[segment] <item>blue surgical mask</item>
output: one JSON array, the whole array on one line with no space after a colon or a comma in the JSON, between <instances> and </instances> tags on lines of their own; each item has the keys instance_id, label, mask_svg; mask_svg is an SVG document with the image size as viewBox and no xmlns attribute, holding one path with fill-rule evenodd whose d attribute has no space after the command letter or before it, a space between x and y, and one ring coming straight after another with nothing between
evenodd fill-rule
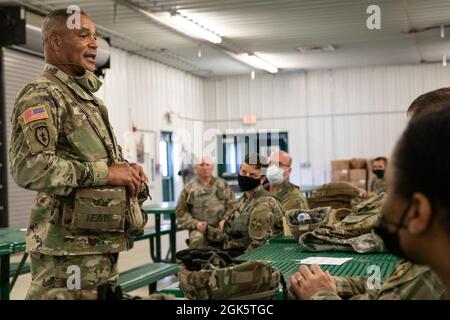
<instances>
[{"instance_id":1,"label":"blue surgical mask","mask_svg":"<svg viewBox=\"0 0 450 320\"><path fill-rule=\"evenodd\" d=\"M268 167L266 172L266 176L270 184L277 184L281 183L285 179L284 175L284 171L282 169L275 165L272 165Z\"/></svg>"}]
</instances>

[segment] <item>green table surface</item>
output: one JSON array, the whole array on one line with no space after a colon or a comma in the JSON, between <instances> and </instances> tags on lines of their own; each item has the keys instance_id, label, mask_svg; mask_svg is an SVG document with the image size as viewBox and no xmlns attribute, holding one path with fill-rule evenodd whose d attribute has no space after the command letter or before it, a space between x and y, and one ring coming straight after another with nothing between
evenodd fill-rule
<instances>
[{"instance_id":1,"label":"green table surface","mask_svg":"<svg viewBox=\"0 0 450 320\"><path fill-rule=\"evenodd\" d=\"M362 254L351 252L301 252L295 240L287 238L287 239L281 237L277 240L289 241L291 242L271 242L264 246L258 248L242 255L236 258L242 260L261 260L268 261L274 267L280 270L289 286L290 282L290 276L299 270L300 260L313 257L353 258L352 259L340 265L321 265L322 269L327 271L334 276L363 276L368 277L373 273L369 271L369 266L375 265L379 267L382 279L386 279L392 272L400 259L395 255L384 253L374 253ZM175 283L160 292L175 294L178 298L182 296L177 283ZM281 292L276 298L282 298Z\"/></svg>"},{"instance_id":2,"label":"green table surface","mask_svg":"<svg viewBox=\"0 0 450 320\"><path fill-rule=\"evenodd\" d=\"M239 259L248 260L262 260L269 261L271 265L281 270L287 281L290 276L297 271L301 260L311 257L353 258L341 265L322 265L321 268L328 271L334 276L370 276L369 266L374 265L379 266L382 279L388 277L392 272L399 260L397 256L386 253L372 253L362 254L351 252L309 252L301 251L296 243L270 243L266 245L239 256Z\"/></svg>"},{"instance_id":3,"label":"green table surface","mask_svg":"<svg viewBox=\"0 0 450 320\"><path fill-rule=\"evenodd\" d=\"M13 253L20 252L25 250L26 243L25 239L26 235L26 229L18 227L11 227L9 228L0 228L0 255Z\"/></svg>"},{"instance_id":4,"label":"green table surface","mask_svg":"<svg viewBox=\"0 0 450 320\"><path fill-rule=\"evenodd\" d=\"M144 204L142 208L148 214L174 214L176 208L177 202L162 202L158 203L154 203Z\"/></svg>"},{"instance_id":5,"label":"green table surface","mask_svg":"<svg viewBox=\"0 0 450 320\"><path fill-rule=\"evenodd\" d=\"M295 243L296 245L297 241L296 241L293 236L287 236L280 234L282 235L278 235L273 238L268 240L268 244L277 243Z\"/></svg>"}]
</instances>

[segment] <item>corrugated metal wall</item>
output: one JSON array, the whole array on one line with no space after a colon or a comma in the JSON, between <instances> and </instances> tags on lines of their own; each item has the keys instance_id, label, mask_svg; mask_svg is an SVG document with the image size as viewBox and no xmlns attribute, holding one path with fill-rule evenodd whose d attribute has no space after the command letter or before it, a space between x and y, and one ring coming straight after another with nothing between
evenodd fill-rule
<instances>
[{"instance_id":1,"label":"corrugated metal wall","mask_svg":"<svg viewBox=\"0 0 450 320\"><path fill-rule=\"evenodd\" d=\"M286 131L289 133L289 149L294 159L292 181L301 185L320 184L330 180L330 161L334 159L343 159L355 157L365 157L370 158L381 155L389 156L395 143L406 124L406 109L415 97L425 92L450 85L450 72L439 64L431 65L372 67L328 70L271 76L271 75L258 76L252 81L249 76L231 77L205 82L206 128L217 127L223 130L227 128L250 128ZM244 126L241 120L243 114L256 114L258 123L253 127ZM311 163L311 168L300 168L300 163Z\"/></svg>"},{"instance_id":2,"label":"corrugated metal wall","mask_svg":"<svg viewBox=\"0 0 450 320\"><path fill-rule=\"evenodd\" d=\"M293 182L300 184L320 184L330 179L330 160L335 159L389 155L406 122L405 110L414 98L423 92L450 85L450 73L440 65L395 66L328 70L275 75L258 75L253 81L247 76L205 80L155 62L113 48L111 54L112 68L108 70L102 89L98 94L105 102L109 109L111 121L121 144L123 144L124 133L130 131L133 125L142 130L154 130L159 139L160 131L173 131L177 140L176 151L183 142L187 149L198 154L208 142L203 135L204 129L217 128L224 132L228 129L259 129L288 131L290 152L294 159ZM7 84L8 102L10 106L20 86L15 69L11 70ZM256 114L258 124L253 127L242 126L241 116L245 114ZM152 191L154 201L162 201L161 178L157 176ZM29 63L12 64L38 73L42 62L33 61ZM179 112L180 117L170 124L165 117L166 112ZM174 156L174 171L178 172L180 155L177 151ZM181 183L179 177L175 176L175 196L179 194ZM305 163L311 163L310 168L305 168ZM20 222L10 217L12 223Z\"/></svg>"},{"instance_id":3,"label":"corrugated metal wall","mask_svg":"<svg viewBox=\"0 0 450 320\"><path fill-rule=\"evenodd\" d=\"M4 49L4 61L5 93L6 97L5 102L6 110L7 146L7 150L9 150L12 126L10 121L16 96L19 91L25 84L34 79L42 72L44 63L43 59L32 55L19 52L8 49ZM8 184L9 226L27 225L30 213L31 205L36 194L36 192L23 189L16 184L9 173L8 168ZM9 165L9 158L7 162Z\"/></svg>"},{"instance_id":4,"label":"corrugated metal wall","mask_svg":"<svg viewBox=\"0 0 450 320\"><path fill-rule=\"evenodd\" d=\"M194 131L203 132L203 80L199 78L178 70L153 61L113 48L111 54L111 69L107 71L103 86L98 96L103 99L108 107L110 118L120 143L123 144L124 133L131 131L133 125L142 130L151 130L157 132L158 142L160 131L182 132L182 136L194 135ZM162 201L161 177L158 175L151 189L153 201ZM179 112L181 117L170 124L164 115L168 112ZM174 195L178 196L182 182L175 174ZM176 153L174 161L174 172L177 173L180 164ZM193 142L186 147L193 150ZM174 145L175 149L178 150L178 145Z\"/></svg>"}]
</instances>

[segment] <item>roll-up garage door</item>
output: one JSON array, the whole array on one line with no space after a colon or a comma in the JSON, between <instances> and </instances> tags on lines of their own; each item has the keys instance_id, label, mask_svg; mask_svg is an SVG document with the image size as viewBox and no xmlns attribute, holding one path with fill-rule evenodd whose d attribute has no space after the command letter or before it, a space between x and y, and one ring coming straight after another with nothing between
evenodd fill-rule
<instances>
[{"instance_id":1,"label":"roll-up garage door","mask_svg":"<svg viewBox=\"0 0 450 320\"><path fill-rule=\"evenodd\" d=\"M43 69L44 61L42 58L29 54L9 49L4 49L4 56L5 96L6 116L7 124L6 128L7 132L7 150L9 150L10 139L12 127L10 121L16 95L25 84L37 78ZM23 189L17 185L8 172L8 188L9 226L26 226L29 220L30 210L36 192Z\"/></svg>"}]
</instances>

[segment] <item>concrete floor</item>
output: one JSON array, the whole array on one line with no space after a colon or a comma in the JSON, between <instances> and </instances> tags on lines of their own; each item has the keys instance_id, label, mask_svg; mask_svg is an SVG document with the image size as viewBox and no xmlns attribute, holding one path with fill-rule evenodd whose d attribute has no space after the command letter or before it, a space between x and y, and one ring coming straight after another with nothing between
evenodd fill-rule
<instances>
[{"instance_id":1,"label":"concrete floor","mask_svg":"<svg viewBox=\"0 0 450 320\"><path fill-rule=\"evenodd\" d=\"M150 257L149 248L149 241L141 241L135 242L133 249L129 251L121 253L119 257L119 271L124 271L152 261ZM23 300L25 297L31 281L31 274L26 274L19 277L11 293L10 300ZM184 240L188 237L187 231L177 232L177 251L188 248ZM158 282L158 290L162 289L172 284L177 281L176 276L169 276ZM169 247L169 242L168 235L162 237L161 241L163 257L165 257ZM131 292L129 293L133 295L144 296L148 295L148 287L144 287ZM16 254L11 257L11 262L19 262L23 254Z\"/></svg>"}]
</instances>

